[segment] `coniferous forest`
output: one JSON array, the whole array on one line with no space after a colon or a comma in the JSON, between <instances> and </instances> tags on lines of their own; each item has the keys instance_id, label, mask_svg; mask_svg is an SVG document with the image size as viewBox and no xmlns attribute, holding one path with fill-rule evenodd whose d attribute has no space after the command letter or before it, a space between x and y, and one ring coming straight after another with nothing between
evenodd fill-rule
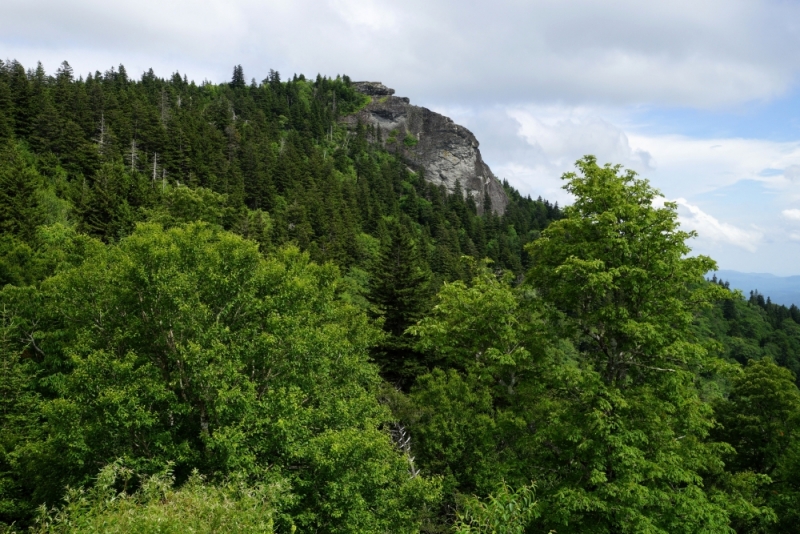
<instances>
[{"instance_id":1,"label":"coniferous forest","mask_svg":"<svg viewBox=\"0 0 800 534\"><path fill-rule=\"evenodd\" d=\"M792 533L800 521L800 309L778 306L755 290L747 297L707 274L717 267L711 258L690 254L692 233L680 229L676 204L652 205L657 191L631 171L585 156L563 180L575 203L565 207L521 195L505 181L509 204L502 215L457 190L450 195L375 143L367 125L347 129L340 120L370 102L345 76L248 79L238 65L229 83L196 83L177 73L165 80L150 71L136 79L121 66L82 77L65 62L54 74L9 60L0 68L0 532L75 533L83 532L558 533Z\"/></svg>"}]
</instances>

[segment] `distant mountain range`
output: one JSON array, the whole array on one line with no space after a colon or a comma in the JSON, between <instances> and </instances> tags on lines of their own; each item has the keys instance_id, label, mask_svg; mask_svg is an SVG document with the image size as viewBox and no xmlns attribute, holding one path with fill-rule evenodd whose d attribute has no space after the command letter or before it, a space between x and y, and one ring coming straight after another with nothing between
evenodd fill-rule
<instances>
[{"instance_id":1,"label":"distant mountain range","mask_svg":"<svg viewBox=\"0 0 800 534\"><path fill-rule=\"evenodd\" d=\"M756 290L766 297L770 297L773 302L787 306L794 304L800 306L800 276L794 276L782 277L764 273L746 273L730 270L720 270L715 273L718 278L728 281L732 289L741 289L747 298L751 290Z\"/></svg>"}]
</instances>

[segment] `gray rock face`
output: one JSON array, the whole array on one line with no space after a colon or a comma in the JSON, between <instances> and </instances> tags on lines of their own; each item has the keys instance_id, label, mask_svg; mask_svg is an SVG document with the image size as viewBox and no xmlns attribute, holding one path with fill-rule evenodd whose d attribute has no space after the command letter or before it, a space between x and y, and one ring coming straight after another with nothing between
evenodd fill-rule
<instances>
[{"instance_id":1,"label":"gray rock face","mask_svg":"<svg viewBox=\"0 0 800 534\"><path fill-rule=\"evenodd\" d=\"M354 82L355 89L371 97L372 102L357 113L344 117L343 121L354 128L359 122L372 126L375 131L371 141L382 143L387 150L399 156L415 171L423 170L425 179L437 185L442 184L450 194L456 190L456 182L460 183L464 195L472 194L476 202L479 212L483 211L485 195L490 197L493 212L503 214L509 202L501 183L482 159L475 136L467 129L454 123L451 119L423 107L410 105L409 99L393 96L395 91L378 82Z\"/></svg>"}]
</instances>

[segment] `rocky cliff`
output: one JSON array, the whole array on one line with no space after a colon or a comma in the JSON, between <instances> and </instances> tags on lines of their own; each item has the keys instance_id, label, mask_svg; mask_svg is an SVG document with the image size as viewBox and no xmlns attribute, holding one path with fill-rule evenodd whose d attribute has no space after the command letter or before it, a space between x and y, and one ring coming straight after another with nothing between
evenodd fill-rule
<instances>
[{"instance_id":1,"label":"rocky cliff","mask_svg":"<svg viewBox=\"0 0 800 534\"><path fill-rule=\"evenodd\" d=\"M415 171L422 170L426 180L443 185L451 194L456 188L456 184L460 183L464 195L473 194L480 213L484 209L486 194L491 201L492 211L499 214L504 213L508 200L501 183L482 159L477 139L468 129L456 124L449 118L422 107L411 105L408 98L394 96L395 91L378 82L353 82L356 89L371 98L371 102L357 113L346 116L343 120L354 128L359 121L374 128L372 140L383 144L386 149L398 155Z\"/></svg>"}]
</instances>

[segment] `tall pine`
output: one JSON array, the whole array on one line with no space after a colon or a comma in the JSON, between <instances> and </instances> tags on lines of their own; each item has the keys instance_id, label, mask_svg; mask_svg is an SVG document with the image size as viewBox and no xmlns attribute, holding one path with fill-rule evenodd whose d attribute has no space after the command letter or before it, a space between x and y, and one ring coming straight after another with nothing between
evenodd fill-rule
<instances>
[{"instance_id":1,"label":"tall pine","mask_svg":"<svg viewBox=\"0 0 800 534\"><path fill-rule=\"evenodd\" d=\"M421 259L420 252L409 231L410 221L393 221L389 224L388 233L382 244L380 254L373 269L370 287L370 300L374 307L376 314L383 318L383 328L387 335L384 341L375 351L375 359L380 366L386 379L403 387L409 386L415 377L426 369L421 355L413 350L413 340L404 332L416 322L427 308L430 296L429 291L429 271Z\"/></svg>"}]
</instances>

